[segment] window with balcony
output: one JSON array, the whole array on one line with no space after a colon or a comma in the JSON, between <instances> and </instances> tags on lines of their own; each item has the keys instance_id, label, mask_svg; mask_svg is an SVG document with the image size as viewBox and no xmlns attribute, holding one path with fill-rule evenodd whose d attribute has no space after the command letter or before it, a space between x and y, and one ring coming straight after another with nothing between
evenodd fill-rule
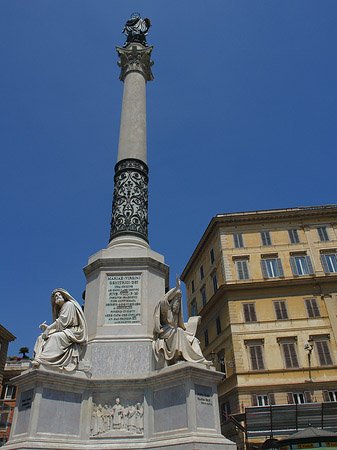
<instances>
[{"instance_id":1,"label":"window with balcony","mask_svg":"<svg viewBox=\"0 0 337 450\"><path fill-rule=\"evenodd\" d=\"M337 273L337 255L335 254L321 254L320 257L323 269L325 273Z\"/></svg>"},{"instance_id":2,"label":"window with balcony","mask_svg":"<svg viewBox=\"0 0 337 450\"><path fill-rule=\"evenodd\" d=\"M319 308L317 302L316 298L306 298L308 299L304 299L308 317L311 318L319 317L321 316Z\"/></svg>"},{"instance_id":3,"label":"window with balcony","mask_svg":"<svg viewBox=\"0 0 337 450\"><path fill-rule=\"evenodd\" d=\"M311 260L310 256L306 255L302 255L298 256L294 256L290 257L290 263L292 270L294 276L311 275L314 274L314 269Z\"/></svg>"},{"instance_id":4,"label":"window with balcony","mask_svg":"<svg viewBox=\"0 0 337 450\"><path fill-rule=\"evenodd\" d=\"M264 258L262 259L261 260L261 266L263 278L267 278L284 277L284 273L281 259L279 258Z\"/></svg>"},{"instance_id":5,"label":"window with balcony","mask_svg":"<svg viewBox=\"0 0 337 450\"><path fill-rule=\"evenodd\" d=\"M257 320L257 318L255 308L255 303L243 303L243 308L244 318L245 322L256 322Z\"/></svg>"},{"instance_id":6,"label":"window with balcony","mask_svg":"<svg viewBox=\"0 0 337 450\"><path fill-rule=\"evenodd\" d=\"M280 301L275 301L273 302L275 314L277 320L284 320L288 319L288 314L285 300L278 300Z\"/></svg>"},{"instance_id":7,"label":"window with balcony","mask_svg":"<svg viewBox=\"0 0 337 450\"><path fill-rule=\"evenodd\" d=\"M244 248L244 244L243 237L242 233L235 233L234 235L233 233L234 248Z\"/></svg>"},{"instance_id":8,"label":"window with balcony","mask_svg":"<svg viewBox=\"0 0 337 450\"><path fill-rule=\"evenodd\" d=\"M317 230L320 241L323 242L329 241L329 236L326 227L318 227Z\"/></svg>"},{"instance_id":9,"label":"window with balcony","mask_svg":"<svg viewBox=\"0 0 337 450\"><path fill-rule=\"evenodd\" d=\"M248 260L236 260L235 262L237 271L238 279L239 280L247 280L250 278L249 273L248 264Z\"/></svg>"},{"instance_id":10,"label":"window with balcony","mask_svg":"<svg viewBox=\"0 0 337 450\"><path fill-rule=\"evenodd\" d=\"M289 239L291 244L301 243L300 242L299 236L298 234L298 230L296 229L292 229L288 230Z\"/></svg>"},{"instance_id":11,"label":"window with balcony","mask_svg":"<svg viewBox=\"0 0 337 450\"><path fill-rule=\"evenodd\" d=\"M260 234L262 246L271 246L272 244L270 233L269 231L262 231L264 232L260 232Z\"/></svg>"}]
</instances>

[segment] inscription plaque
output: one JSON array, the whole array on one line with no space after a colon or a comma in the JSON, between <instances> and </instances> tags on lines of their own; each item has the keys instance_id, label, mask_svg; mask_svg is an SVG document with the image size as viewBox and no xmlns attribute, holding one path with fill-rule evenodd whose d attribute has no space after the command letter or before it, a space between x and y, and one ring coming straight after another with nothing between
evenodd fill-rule
<instances>
[{"instance_id":1,"label":"inscription plaque","mask_svg":"<svg viewBox=\"0 0 337 450\"><path fill-rule=\"evenodd\" d=\"M133 324L140 323L141 308L140 293L140 283L141 275L107 275L107 292L104 324Z\"/></svg>"}]
</instances>

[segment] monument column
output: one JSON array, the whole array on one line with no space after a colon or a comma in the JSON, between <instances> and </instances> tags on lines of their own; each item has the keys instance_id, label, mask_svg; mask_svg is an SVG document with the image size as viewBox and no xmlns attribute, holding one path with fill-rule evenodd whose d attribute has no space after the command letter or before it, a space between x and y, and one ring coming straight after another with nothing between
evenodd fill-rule
<instances>
[{"instance_id":1,"label":"monument column","mask_svg":"<svg viewBox=\"0 0 337 450\"><path fill-rule=\"evenodd\" d=\"M120 129L118 153L114 179L115 184L113 201L110 240L109 247L117 245L127 245L148 246L148 179L146 129L146 82L153 80L151 54L153 47L146 47L138 43L132 43L123 48L117 46L117 52L121 61L117 63L121 68L120 80L124 82L123 98Z\"/></svg>"}]
</instances>

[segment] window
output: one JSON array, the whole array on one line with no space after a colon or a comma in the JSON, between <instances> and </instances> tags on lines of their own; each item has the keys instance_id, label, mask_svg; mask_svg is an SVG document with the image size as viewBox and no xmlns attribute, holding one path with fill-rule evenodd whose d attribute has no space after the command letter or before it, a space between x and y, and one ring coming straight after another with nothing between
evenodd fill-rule
<instances>
[{"instance_id":1,"label":"window","mask_svg":"<svg viewBox=\"0 0 337 450\"><path fill-rule=\"evenodd\" d=\"M221 329L221 323L220 318L218 315L216 318L216 325L217 335L219 335L220 334L222 330Z\"/></svg>"},{"instance_id":2,"label":"window","mask_svg":"<svg viewBox=\"0 0 337 450\"><path fill-rule=\"evenodd\" d=\"M321 254L321 256L320 256L323 269L325 273L336 273L337 271L337 255L335 254Z\"/></svg>"},{"instance_id":3,"label":"window","mask_svg":"<svg viewBox=\"0 0 337 450\"><path fill-rule=\"evenodd\" d=\"M200 267L200 279L202 280L204 277L204 269L202 264Z\"/></svg>"},{"instance_id":4,"label":"window","mask_svg":"<svg viewBox=\"0 0 337 450\"><path fill-rule=\"evenodd\" d=\"M317 300L314 298L307 298L309 299L304 299L307 311L307 314L309 318L319 317L321 316L320 311L318 307Z\"/></svg>"},{"instance_id":5,"label":"window","mask_svg":"<svg viewBox=\"0 0 337 450\"><path fill-rule=\"evenodd\" d=\"M236 263L236 267L239 281L240 280L247 280L250 278L249 274L248 265L248 261L246 260L237 260Z\"/></svg>"},{"instance_id":6,"label":"window","mask_svg":"<svg viewBox=\"0 0 337 450\"><path fill-rule=\"evenodd\" d=\"M314 271L310 256L302 255L304 256L300 256L290 257L290 262L292 270L294 276L299 276L303 275L314 274Z\"/></svg>"},{"instance_id":7,"label":"window","mask_svg":"<svg viewBox=\"0 0 337 450\"><path fill-rule=\"evenodd\" d=\"M326 227L318 227L317 229L319 238L321 242L329 241L329 236Z\"/></svg>"},{"instance_id":8,"label":"window","mask_svg":"<svg viewBox=\"0 0 337 450\"><path fill-rule=\"evenodd\" d=\"M298 368L299 366L296 351L295 342L285 342L281 343L285 365L286 368Z\"/></svg>"},{"instance_id":9,"label":"window","mask_svg":"<svg viewBox=\"0 0 337 450\"><path fill-rule=\"evenodd\" d=\"M277 320L284 320L288 319L288 314L286 306L286 301L282 300L278 301L275 301L273 302L275 314Z\"/></svg>"},{"instance_id":10,"label":"window","mask_svg":"<svg viewBox=\"0 0 337 450\"><path fill-rule=\"evenodd\" d=\"M257 318L255 308L255 303L243 303L243 307L244 317L245 322L256 322L257 320Z\"/></svg>"},{"instance_id":11,"label":"window","mask_svg":"<svg viewBox=\"0 0 337 450\"><path fill-rule=\"evenodd\" d=\"M337 402L337 391L323 391L323 401L326 402Z\"/></svg>"},{"instance_id":12,"label":"window","mask_svg":"<svg viewBox=\"0 0 337 450\"><path fill-rule=\"evenodd\" d=\"M264 367L264 363L262 349L262 345L249 345L249 350L251 365L251 369L254 370L262 370L266 367Z\"/></svg>"},{"instance_id":13,"label":"window","mask_svg":"<svg viewBox=\"0 0 337 450\"><path fill-rule=\"evenodd\" d=\"M251 399L252 406L263 406L274 405L275 403L275 397L273 393L269 393L271 394L262 394L260 395L252 394Z\"/></svg>"},{"instance_id":14,"label":"window","mask_svg":"<svg viewBox=\"0 0 337 450\"><path fill-rule=\"evenodd\" d=\"M328 366L333 365L333 363L330 352L328 342L327 340L323 340L319 341L320 340L315 340L314 345L315 348L318 356L320 366Z\"/></svg>"},{"instance_id":15,"label":"window","mask_svg":"<svg viewBox=\"0 0 337 450\"><path fill-rule=\"evenodd\" d=\"M215 294L218 288L217 281L217 276L215 273L212 277L213 289L213 290Z\"/></svg>"},{"instance_id":16,"label":"window","mask_svg":"<svg viewBox=\"0 0 337 450\"><path fill-rule=\"evenodd\" d=\"M228 402L226 402L221 404L220 413L221 423L228 422L230 419L230 417L229 417L231 413L230 407L230 403Z\"/></svg>"},{"instance_id":17,"label":"window","mask_svg":"<svg viewBox=\"0 0 337 450\"><path fill-rule=\"evenodd\" d=\"M194 281L193 279L191 282L191 291L193 294L195 290Z\"/></svg>"},{"instance_id":18,"label":"window","mask_svg":"<svg viewBox=\"0 0 337 450\"><path fill-rule=\"evenodd\" d=\"M312 403L311 394L309 391L304 391L306 392L294 393L289 393L287 394L288 400L288 404L295 404Z\"/></svg>"},{"instance_id":19,"label":"window","mask_svg":"<svg viewBox=\"0 0 337 450\"><path fill-rule=\"evenodd\" d=\"M288 230L288 231L290 242L291 244L300 243L299 235L298 234L298 230L296 229L292 229Z\"/></svg>"},{"instance_id":20,"label":"window","mask_svg":"<svg viewBox=\"0 0 337 450\"><path fill-rule=\"evenodd\" d=\"M270 258L266 259L261 259L261 266L263 277L263 278L267 278L284 277L284 273L281 259L279 258Z\"/></svg>"},{"instance_id":21,"label":"window","mask_svg":"<svg viewBox=\"0 0 337 450\"><path fill-rule=\"evenodd\" d=\"M223 379L227 378L226 377L226 369L225 354L224 349L217 354L218 357L218 361L220 366L219 370L224 374Z\"/></svg>"},{"instance_id":22,"label":"window","mask_svg":"<svg viewBox=\"0 0 337 450\"><path fill-rule=\"evenodd\" d=\"M208 329L207 329L205 330L204 331L204 336L205 346L206 348L209 344Z\"/></svg>"},{"instance_id":23,"label":"window","mask_svg":"<svg viewBox=\"0 0 337 450\"><path fill-rule=\"evenodd\" d=\"M206 293L205 289L202 289L201 293L202 297L202 304L204 308L206 305L207 300L206 297Z\"/></svg>"},{"instance_id":24,"label":"window","mask_svg":"<svg viewBox=\"0 0 337 450\"><path fill-rule=\"evenodd\" d=\"M272 245L270 233L269 231L262 231L264 232L260 232L261 239L262 245L263 246L268 246Z\"/></svg>"},{"instance_id":25,"label":"window","mask_svg":"<svg viewBox=\"0 0 337 450\"><path fill-rule=\"evenodd\" d=\"M243 248L244 246L243 237L242 233L235 233L237 234L233 234L234 246L236 248Z\"/></svg>"},{"instance_id":26,"label":"window","mask_svg":"<svg viewBox=\"0 0 337 450\"><path fill-rule=\"evenodd\" d=\"M6 400L14 400L15 398L16 391L16 387L12 385L4 385L2 389L3 399Z\"/></svg>"},{"instance_id":27,"label":"window","mask_svg":"<svg viewBox=\"0 0 337 450\"><path fill-rule=\"evenodd\" d=\"M211 248L210 255L210 260L211 264L213 264L215 260L214 254L214 250L212 249Z\"/></svg>"},{"instance_id":28,"label":"window","mask_svg":"<svg viewBox=\"0 0 337 450\"><path fill-rule=\"evenodd\" d=\"M191 303L191 316L196 316L198 315L197 310L197 304L195 298Z\"/></svg>"}]
</instances>

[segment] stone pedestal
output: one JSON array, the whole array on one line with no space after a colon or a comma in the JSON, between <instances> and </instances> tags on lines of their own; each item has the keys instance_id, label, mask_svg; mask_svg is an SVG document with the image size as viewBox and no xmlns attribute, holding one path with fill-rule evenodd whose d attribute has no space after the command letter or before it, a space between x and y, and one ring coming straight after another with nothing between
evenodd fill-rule
<instances>
[{"instance_id":1,"label":"stone pedestal","mask_svg":"<svg viewBox=\"0 0 337 450\"><path fill-rule=\"evenodd\" d=\"M106 379L93 379L79 372L70 375L60 374L55 371L33 370L28 371L17 378L19 390L10 441L4 448L11 449L94 449L176 449L187 450L236 449L235 445L220 435L220 427L216 384L223 375L197 364L182 362L164 369L150 372L145 376L136 378L131 375ZM114 405L118 397L120 406L124 408L128 405L135 409L135 405L140 404L142 409L142 416L128 429L126 423L115 428L112 421L105 421L107 426L97 424L97 417L92 415L95 405Z\"/></svg>"}]
</instances>

